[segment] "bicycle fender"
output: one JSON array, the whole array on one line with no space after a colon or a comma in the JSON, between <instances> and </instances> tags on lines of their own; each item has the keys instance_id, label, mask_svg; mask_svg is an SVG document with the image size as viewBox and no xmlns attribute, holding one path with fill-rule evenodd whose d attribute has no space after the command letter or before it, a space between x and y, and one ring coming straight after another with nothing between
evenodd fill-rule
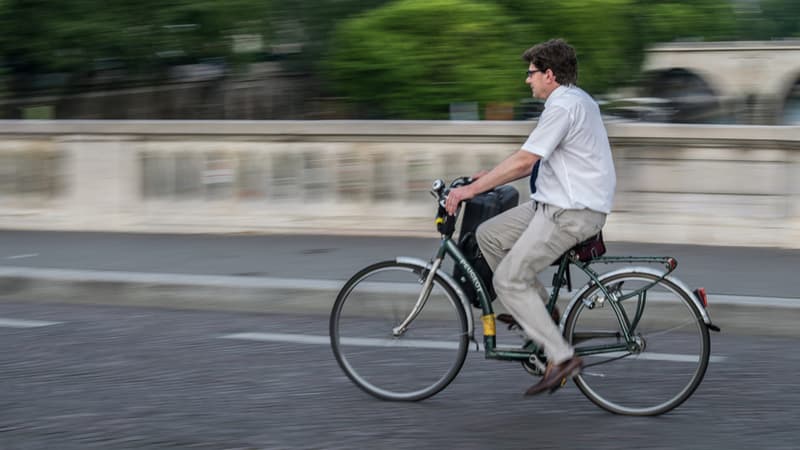
<instances>
[{"instance_id":1,"label":"bicycle fender","mask_svg":"<svg viewBox=\"0 0 800 450\"><path fill-rule=\"evenodd\" d=\"M471 340L474 340L474 321L471 306L465 294L456 281L448 274L442 270L438 270L437 275L441 277L444 282L455 292L459 299L467 317L468 333ZM433 267L431 263L417 258L409 257L397 257L396 262L415 266L429 270Z\"/></svg>"},{"instance_id":2,"label":"bicycle fender","mask_svg":"<svg viewBox=\"0 0 800 450\"><path fill-rule=\"evenodd\" d=\"M699 312L705 324L709 326L713 325L706 309L702 303L686 285L680 280L671 276L664 277L664 279L675 285L678 289L683 291L693 303ZM602 283L606 278L624 273L642 273L662 277L663 272L649 267L637 266L632 267L627 267L604 273L598 278ZM592 287L591 283L586 285L574 295L567 307L559 325L560 329L563 335L566 319L580 298L586 291Z\"/></svg>"}]
</instances>

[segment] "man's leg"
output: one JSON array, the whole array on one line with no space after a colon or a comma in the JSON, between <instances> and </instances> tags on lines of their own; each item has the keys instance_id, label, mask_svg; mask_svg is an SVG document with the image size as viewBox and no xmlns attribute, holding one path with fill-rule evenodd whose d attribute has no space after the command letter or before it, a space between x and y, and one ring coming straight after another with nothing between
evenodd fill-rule
<instances>
[{"instance_id":1,"label":"man's leg","mask_svg":"<svg viewBox=\"0 0 800 450\"><path fill-rule=\"evenodd\" d=\"M527 229L534 215L536 203L532 201L528 201L491 218L482 223L476 230L476 240L483 255L491 269L495 271L500 262L516 242L521 234Z\"/></svg>"},{"instance_id":2,"label":"man's leg","mask_svg":"<svg viewBox=\"0 0 800 450\"><path fill-rule=\"evenodd\" d=\"M501 261L511 249L525 230L530 226L538 205L531 200L488 220L480 225L476 231L476 239L483 256L494 273ZM544 286L537 281L532 286L537 290L539 297L546 301L548 297L548 293Z\"/></svg>"},{"instance_id":3,"label":"man's leg","mask_svg":"<svg viewBox=\"0 0 800 450\"><path fill-rule=\"evenodd\" d=\"M545 307L546 295L542 296L542 292L546 292L542 284L537 278L537 274L544 270L561 255L579 242L599 232L605 220L605 214L587 210L563 210L547 205L541 205L534 213L532 220L496 268L494 278L494 285L499 299L512 314L528 336L535 342L543 347L550 362L557 365L571 358L575 352L563 338L557 325L552 321Z\"/></svg>"}]
</instances>

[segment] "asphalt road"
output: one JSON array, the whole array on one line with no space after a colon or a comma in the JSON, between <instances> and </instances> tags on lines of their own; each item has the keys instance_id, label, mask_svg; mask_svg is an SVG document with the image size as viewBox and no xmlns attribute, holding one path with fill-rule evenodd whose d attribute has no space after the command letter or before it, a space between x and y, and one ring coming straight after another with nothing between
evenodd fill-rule
<instances>
[{"instance_id":1,"label":"asphalt road","mask_svg":"<svg viewBox=\"0 0 800 450\"><path fill-rule=\"evenodd\" d=\"M619 417L600 410L571 385L551 396L523 399L522 392L536 381L515 363L484 360L482 354L471 353L461 373L445 391L421 403L401 404L378 401L358 390L338 367L326 342L330 293L275 288L258 301L300 306L292 315L258 308L243 313L224 301L238 284L282 280L301 285L319 283L337 286L362 266L399 255L429 258L438 242L434 239L337 237L325 236L215 236L1 231L0 236L0 268L21 272L79 271L83 274L139 275L224 280L201 297L215 307L205 309L188 290L181 295L189 302L182 311L166 300L176 292L162 289L150 292L152 308L122 301L147 291L148 277L124 293L119 284L106 282L97 291L65 290L57 283L30 296L32 282L8 278L0 283L0 388L0 449L355 449L448 449L598 448L706 449L797 448L800 390L794 374L800 369L798 308L777 308L768 315L757 307L709 309L713 320L724 328L721 334L712 333L712 362L702 385L690 400L672 413L656 418ZM691 286L704 285L714 295L800 301L796 271L800 264L800 250L660 245L610 242L611 254L672 255L681 262L676 274ZM287 341L260 341L247 338L252 333L279 333L302 337ZM67 301L67 295L83 297L79 302ZM784 331L771 332L779 320Z\"/></svg>"},{"instance_id":2,"label":"asphalt road","mask_svg":"<svg viewBox=\"0 0 800 450\"><path fill-rule=\"evenodd\" d=\"M216 311L182 311L128 307L16 303L10 301L0 304L0 401L0 448L7 450L50 449L456 449L557 449L562 448L623 449L797 449L800 394L796 374L800 368L797 339L712 334L712 353L725 359L710 364L705 380L692 398L674 412L653 419L615 416L592 405L572 384L552 395L524 399L522 392L536 381L514 363L483 360L482 354L472 353L456 381L437 396L419 403L390 403L374 399L354 387L338 367L327 344L258 341L230 338L241 333L282 333L313 336L327 336L326 315L245 314Z\"/></svg>"}]
</instances>

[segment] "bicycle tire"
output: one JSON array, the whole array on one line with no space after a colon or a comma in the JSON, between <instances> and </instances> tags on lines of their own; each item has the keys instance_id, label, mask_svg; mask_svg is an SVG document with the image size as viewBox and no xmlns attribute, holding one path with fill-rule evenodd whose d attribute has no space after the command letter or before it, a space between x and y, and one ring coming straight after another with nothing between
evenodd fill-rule
<instances>
[{"instance_id":1,"label":"bicycle tire","mask_svg":"<svg viewBox=\"0 0 800 450\"><path fill-rule=\"evenodd\" d=\"M330 323L331 346L336 360L349 379L364 391L380 399L398 401L419 401L436 394L450 384L462 367L467 354L469 341L466 313L456 294L440 276L436 275L425 306L401 337L393 337L392 330L409 314L421 291L421 281L428 272L425 267L389 260L370 265L352 276L339 292L331 312ZM411 377L418 376L424 381L418 381ZM388 319L382 315L389 312Z\"/></svg>"},{"instance_id":2,"label":"bicycle tire","mask_svg":"<svg viewBox=\"0 0 800 450\"><path fill-rule=\"evenodd\" d=\"M691 299L692 294L668 279L648 273L632 271L612 274L600 280L604 286L618 288L617 294L622 295L653 283L644 299L644 308L632 334L643 344L644 350L639 353L618 352L584 357L584 371L572 379L586 397L601 408L616 414L638 416L654 416L668 412L682 404L695 392L705 375L710 357L710 342L709 331L696 304ZM607 344L613 345L621 343L619 319L608 301L598 303L604 296L596 284L585 291L572 305L564 325L564 336L579 354L587 352L589 347ZM640 297L635 297L619 302L630 320L635 321Z\"/></svg>"}]
</instances>

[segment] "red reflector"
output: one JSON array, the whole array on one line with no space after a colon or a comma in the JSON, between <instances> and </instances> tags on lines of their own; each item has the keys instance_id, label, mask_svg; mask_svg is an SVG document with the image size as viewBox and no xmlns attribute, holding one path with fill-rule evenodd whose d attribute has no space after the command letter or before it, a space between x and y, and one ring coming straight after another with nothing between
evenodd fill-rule
<instances>
[{"instance_id":1,"label":"red reflector","mask_svg":"<svg viewBox=\"0 0 800 450\"><path fill-rule=\"evenodd\" d=\"M694 291L695 294L702 303L704 307L707 307L708 299L707 301L707 296L705 288L699 288Z\"/></svg>"},{"instance_id":2,"label":"red reflector","mask_svg":"<svg viewBox=\"0 0 800 450\"><path fill-rule=\"evenodd\" d=\"M667 263L670 272L674 271L677 266L677 260L673 258L669 258Z\"/></svg>"}]
</instances>

